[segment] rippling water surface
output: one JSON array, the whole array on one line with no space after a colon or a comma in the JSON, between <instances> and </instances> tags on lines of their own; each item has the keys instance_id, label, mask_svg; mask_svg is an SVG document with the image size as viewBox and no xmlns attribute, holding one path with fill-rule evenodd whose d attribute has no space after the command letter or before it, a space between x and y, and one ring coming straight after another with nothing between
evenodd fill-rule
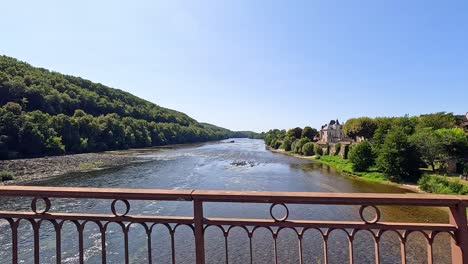
<instances>
[{"instance_id":1,"label":"rippling water surface","mask_svg":"<svg viewBox=\"0 0 468 264\"><path fill-rule=\"evenodd\" d=\"M86 173L76 173L30 184L34 185L176 189L247 190L266 191L347 192L378 192L401 193L406 192L394 186L365 182L340 175L327 166L267 151L262 140L235 139L235 143L219 142L177 149L146 151L140 155L152 161L120 168ZM358 207L321 205L308 206L289 205L290 219L335 220L359 220ZM447 222L447 214L439 208L382 207L382 221ZM206 204L205 215L211 217L269 218L269 206L260 204ZM164 215L192 215L192 204L185 202L136 201L131 204L131 214ZM110 201L65 199L53 199L52 212L110 213ZM250 263L249 242L246 232L239 228L233 230L228 239L229 263ZM221 231L214 226L206 230L207 263L225 263L225 241ZM161 226L156 228L152 235L153 263L171 263L170 236L166 228ZM147 263L147 236L141 226L130 227L129 238L130 257L132 263ZM273 263L273 241L267 229L256 231L253 241L254 263ZM87 263L101 263L101 238L96 224L88 223L84 231L85 258ZM63 263L78 263L77 231L73 223L67 221L61 231ZM193 263L193 236L188 227L182 227L175 232L176 263ZM110 224L106 233L108 263L123 263L123 237L120 225ZM297 240L292 230L283 230L278 237L279 263L298 263ZM328 241L329 263L348 263L348 242L343 231L338 230L331 233ZM304 263L323 263L323 243L320 233L311 230L304 234ZM360 232L356 235L354 245L355 263L375 263L374 246L370 233ZM51 223L43 222L40 231L41 263L55 263L55 232ZM380 243L381 263L400 263L400 244L395 233L386 233ZM32 226L23 220L20 225L19 249L22 263L32 263ZM422 235L415 233L407 243L408 263L426 263L426 246ZM2 247L0 254L0 263L10 263L11 235L7 222L0 222L0 240ZM449 263L449 249L447 237L442 235L435 242L436 263ZM0 200L0 210L29 210L30 199L4 199Z\"/></svg>"}]
</instances>

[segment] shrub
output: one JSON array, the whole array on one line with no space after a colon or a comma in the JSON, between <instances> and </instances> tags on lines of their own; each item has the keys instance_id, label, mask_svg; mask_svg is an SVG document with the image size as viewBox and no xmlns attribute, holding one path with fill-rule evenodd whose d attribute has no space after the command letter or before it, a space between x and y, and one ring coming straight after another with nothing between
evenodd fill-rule
<instances>
[{"instance_id":1,"label":"shrub","mask_svg":"<svg viewBox=\"0 0 468 264\"><path fill-rule=\"evenodd\" d=\"M314 150L315 154L319 155L323 155L323 149L319 146L321 145L315 144L314 145Z\"/></svg>"},{"instance_id":2,"label":"shrub","mask_svg":"<svg viewBox=\"0 0 468 264\"><path fill-rule=\"evenodd\" d=\"M352 167L354 171L363 172L361 171L366 171L369 167L373 165L374 161L373 153L372 152L372 148L368 141L362 141L354 146L352 150L350 151L349 156L350 160L352 163Z\"/></svg>"},{"instance_id":3,"label":"shrub","mask_svg":"<svg viewBox=\"0 0 468 264\"><path fill-rule=\"evenodd\" d=\"M310 142L306 142L302 148L302 153L306 156L313 156L315 152L314 151L314 143Z\"/></svg>"},{"instance_id":4,"label":"shrub","mask_svg":"<svg viewBox=\"0 0 468 264\"><path fill-rule=\"evenodd\" d=\"M10 171L0 171L0 177L1 181L5 181L14 180L14 173Z\"/></svg>"},{"instance_id":5,"label":"shrub","mask_svg":"<svg viewBox=\"0 0 468 264\"><path fill-rule=\"evenodd\" d=\"M283 144L282 143L280 140L274 139L271 143L271 145L270 146L275 149L281 148L279 147Z\"/></svg>"},{"instance_id":6,"label":"shrub","mask_svg":"<svg viewBox=\"0 0 468 264\"><path fill-rule=\"evenodd\" d=\"M454 181L451 181L444 176L440 176L425 174L418 180L418 184L421 189L427 192L439 194L459 194L464 195L468 194L468 186L461 183L458 179Z\"/></svg>"},{"instance_id":7,"label":"shrub","mask_svg":"<svg viewBox=\"0 0 468 264\"><path fill-rule=\"evenodd\" d=\"M286 151L290 151L291 149L292 142L291 141L289 138L285 138L283 141L283 142L280 147L281 148L285 150Z\"/></svg>"},{"instance_id":8,"label":"shrub","mask_svg":"<svg viewBox=\"0 0 468 264\"><path fill-rule=\"evenodd\" d=\"M303 154L302 149L302 147L307 143L311 141L307 138L302 138L293 142L292 147L292 151L295 153L299 154Z\"/></svg>"}]
</instances>

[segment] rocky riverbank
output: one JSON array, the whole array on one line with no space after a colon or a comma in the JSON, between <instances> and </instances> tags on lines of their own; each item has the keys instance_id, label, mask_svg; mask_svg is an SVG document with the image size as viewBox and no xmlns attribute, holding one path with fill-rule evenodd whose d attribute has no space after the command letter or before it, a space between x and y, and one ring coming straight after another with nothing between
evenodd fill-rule
<instances>
[{"instance_id":1,"label":"rocky riverbank","mask_svg":"<svg viewBox=\"0 0 468 264\"><path fill-rule=\"evenodd\" d=\"M126 165L131 163L148 161L145 159L130 153L126 154L104 153L85 153L83 154L45 157L39 158L28 159L6 160L0 161L0 171L8 171L14 173L14 180L6 181L0 184L5 184L10 185L19 184L30 181L42 179L74 172L79 172L102 169Z\"/></svg>"}]
</instances>

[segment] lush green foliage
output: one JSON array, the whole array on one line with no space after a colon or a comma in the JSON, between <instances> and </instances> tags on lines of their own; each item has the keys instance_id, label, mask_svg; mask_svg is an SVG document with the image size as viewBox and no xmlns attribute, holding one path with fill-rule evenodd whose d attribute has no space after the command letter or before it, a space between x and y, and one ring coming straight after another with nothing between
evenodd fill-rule
<instances>
[{"instance_id":1,"label":"lush green foliage","mask_svg":"<svg viewBox=\"0 0 468 264\"><path fill-rule=\"evenodd\" d=\"M353 170L352 166L354 166L350 160L343 159L338 156L321 156L317 161L326 165L336 168L338 171L357 176L367 181L374 181L378 182L387 181L383 173L379 172L376 168L372 167L367 171L363 172L358 172Z\"/></svg>"},{"instance_id":2,"label":"lush green foliage","mask_svg":"<svg viewBox=\"0 0 468 264\"><path fill-rule=\"evenodd\" d=\"M353 139L357 137L363 137L367 139L372 138L373 134L374 136L374 131L376 130L377 124L375 120L368 117L361 117L359 118L352 118L347 121L344 125L343 128L343 132L348 136Z\"/></svg>"},{"instance_id":3,"label":"lush green foliage","mask_svg":"<svg viewBox=\"0 0 468 264\"><path fill-rule=\"evenodd\" d=\"M421 164L419 155L414 145L411 144L406 134L401 130L397 128L393 128L387 135L381 149L377 160L377 164L381 171L392 181L414 181L420 176L419 168Z\"/></svg>"},{"instance_id":4,"label":"lush green foliage","mask_svg":"<svg viewBox=\"0 0 468 264\"><path fill-rule=\"evenodd\" d=\"M303 155L308 156L313 156L315 152L314 151L314 143L312 142L308 142L303 145L302 150Z\"/></svg>"},{"instance_id":5,"label":"lush green foliage","mask_svg":"<svg viewBox=\"0 0 468 264\"><path fill-rule=\"evenodd\" d=\"M371 145L368 141L363 141L355 145L349 153L349 160L352 162L353 166L352 165L353 171L355 171L362 172L368 170L374 163L374 157Z\"/></svg>"},{"instance_id":6,"label":"lush green foliage","mask_svg":"<svg viewBox=\"0 0 468 264\"><path fill-rule=\"evenodd\" d=\"M293 142L292 147L292 152L298 154L303 154L302 149L305 144L310 142L310 141L307 137L303 137L305 138L297 139L297 140Z\"/></svg>"},{"instance_id":7,"label":"lush green foliage","mask_svg":"<svg viewBox=\"0 0 468 264\"><path fill-rule=\"evenodd\" d=\"M468 195L468 186L462 183L457 179L449 179L448 177L435 175L424 174L419 180L418 184L422 190L427 192L441 194L457 194Z\"/></svg>"},{"instance_id":8,"label":"lush green foliage","mask_svg":"<svg viewBox=\"0 0 468 264\"><path fill-rule=\"evenodd\" d=\"M304 147L306 139L313 139L312 135L316 134L311 127L299 128L294 128L287 131L275 129L265 133L265 143L270 146L281 142L280 148L290 151L292 146L292 152L300 154L323 156L321 162L330 158L330 154L338 155L342 147L343 159L346 160L349 155L350 160L345 163L350 166L349 173L367 175L368 173L375 174L376 179L384 175L390 181L404 181L415 182L420 178L420 168L429 166L435 169L437 163L443 169L448 160L454 160L461 165L456 169L462 173L464 160L468 151L468 141L467 134L461 129L456 127L460 122L461 118L450 113L437 113L418 116L388 117L367 118L369 117L352 118L346 122L343 129L350 138L363 137L368 140L361 144L345 145L338 143L332 146L327 145L325 150L319 144L307 144L307 151Z\"/></svg>"},{"instance_id":9,"label":"lush green foliage","mask_svg":"<svg viewBox=\"0 0 468 264\"><path fill-rule=\"evenodd\" d=\"M286 137L298 139L300 139L302 135L302 128L298 127L291 129L286 132Z\"/></svg>"},{"instance_id":10,"label":"lush green foliage","mask_svg":"<svg viewBox=\"0 0 468 264\"><path fill-rule=\"evenodd\" d=\"M323 150L321 146L317 144L314 145L314 150L317 155L323 155Z\"/></svg>"},{"instance_id":11,"label":"lush green foliage","mask_svg":"<svg viewBox=\"0 0 468 264\"><path fill-rule=\"evenodd\" d=\"M434 130L440 129L443 128L451 128L455 126L456 124L456 118L452 113L438 112L440 113L436 113L424 115L419 116L418 123L415 128L418 130L425 128L430 128Z\"/></svg>"},{"instance_id":12,"label":"lush green foliage","mask_svg":"<svg viewBox=\"0 0 468 264\"><path fill-rule=\"evenodd\" d=\"M65 75L39 68L36 68L12 58L0 55L0 159L29 156L56 155L66 153L74 153L154 146L179 143L187 143L221 139L232 137L258 136L252 132L234 132L207 124L200 123L183 113L161 107L120 90L114 89L77 77Z\"/></svg>"},{"instance_id":13,"label":"lush green foliage","mask_svg":"<svg viewBox=\"0 0 468 264\"><path fill-rule=\"evenodd\" d=\"M282 142L281 146L279 147L285 150L286 151L291 151L292 147L292 140L289 138L285 138Z\"/></svg>"},{"instance_id":14,"label":"lush green foliage","mask_svg":"<svg viewBox=\"0 0 468 264\"><path fill-rule=\"evenodd\" d=\"M0 179L2 182L5 181L13 180L14 178L14 173L9 171L0 171Z\"/></svg>"},{"instance_id":15,"label":"lush green foliage","mask_svg":"<svg viewBox=\"0 0 468 264\"><path fill-rule=\"evenodd\" d=\"M301 138L307 138L311 141L313 140L316 135L318 135L318 133L317 129L313 128L309 127L311 126L306 126L302 131Z\"/></svg>"}]
</instances>

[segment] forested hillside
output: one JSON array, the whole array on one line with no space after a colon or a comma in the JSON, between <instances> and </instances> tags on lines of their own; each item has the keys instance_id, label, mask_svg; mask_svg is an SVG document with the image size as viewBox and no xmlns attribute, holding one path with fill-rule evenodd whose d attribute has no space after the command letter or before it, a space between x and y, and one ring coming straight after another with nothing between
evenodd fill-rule
<instances>
[{"instance_id":1,"label":"forested hillside","mask_svg":"<svg viewBox=\"0 0 468 264\"><path fill-rule=\"evenodd\" d=\"M181 143L188 143L222 139L232 137L243 137L250 136L245 133L234 132L226 129L199 123L183 113L161 107L123 91L77 77L65 75L39 68L6 56L0 56L0 159L11 158L111 150Z\"/></svg>"}]
</instances>

